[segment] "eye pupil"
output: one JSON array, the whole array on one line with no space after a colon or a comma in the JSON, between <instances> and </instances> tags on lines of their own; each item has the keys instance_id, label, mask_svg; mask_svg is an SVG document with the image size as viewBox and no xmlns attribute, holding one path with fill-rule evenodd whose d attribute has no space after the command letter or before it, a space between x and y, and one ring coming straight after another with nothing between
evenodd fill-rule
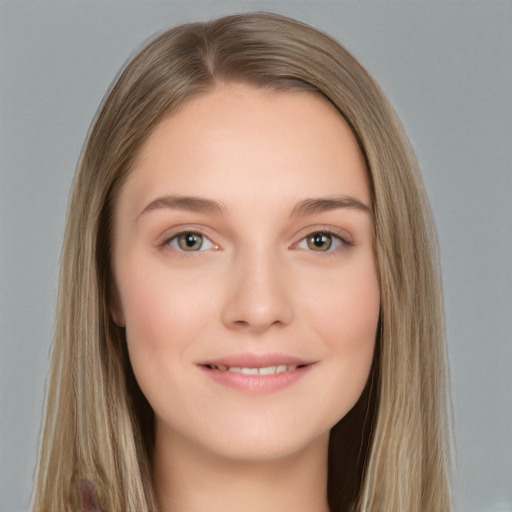
<instances>
[{"instance_id":1,"label":"eye pupil","mask_svg":"<svg viewBox=\"0 0 512 512\"><path fill-rule=\"evenodd\" d=\"M189 251L198 250L201 248L203 241L202 235L195 233L190 232L188 233L184 233L179 236L179 245L182 250Z\"/></svg>"},{"instance_id":2,"label":"eye pupil","mask_svg":"<svg viewBox=\"0 0 512 512\"><path fill-rule=\"evenodd\" d=\"M317 251L326 251L331 247L332 243L332 236L327 233L323 233L319 232L312 235L308 238L307 242L310 249Z\"/></svg>"}]
</instances>

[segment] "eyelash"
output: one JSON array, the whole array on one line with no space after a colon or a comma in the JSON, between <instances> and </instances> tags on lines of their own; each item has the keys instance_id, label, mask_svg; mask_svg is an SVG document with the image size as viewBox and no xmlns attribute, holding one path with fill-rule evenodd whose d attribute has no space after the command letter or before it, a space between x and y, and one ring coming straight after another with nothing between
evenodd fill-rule
<instances>
[{"instance_id":1,"label":"eyelash","mask_svg":"<svg viewBox=\"0 0 512 512\"><path fill-rule=\"evenodd\" d=\"M345 247L353 245L352 243L342 236L328 229L322 229L320 230L312 231L302 238L297 243L292 245L292 249L302 249L314 252L330 254L337 252ZM175 250L182 253L189 253L200 252L210 249L216 249L219 247L200 231L188 230L177 233L164 241L163 245L171 247ZM180 244L180 238L186 235L200 237L202 243L197 250L185 250ZM312 249L308 241L317 236L325 236L330 238L330 243L326 250L318 250ZM305 247L301 247L301 244L305 244ZM204 247L206 241L207 248Z\"/></svg>"}]
</instances>

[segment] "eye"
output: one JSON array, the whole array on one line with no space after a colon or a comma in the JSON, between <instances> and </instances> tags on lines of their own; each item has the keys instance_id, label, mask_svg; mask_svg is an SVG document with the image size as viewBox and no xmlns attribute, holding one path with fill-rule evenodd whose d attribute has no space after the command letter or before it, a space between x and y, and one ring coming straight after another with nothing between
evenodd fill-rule
<instances>
[{"instance_id":1,"label":"eye","mask_svg":"<svg viewBox=\"0 0 512 512\"><path fill-rule=\"evenodd\" d=\"M214 244L205 236L196 232L188 231L177 234L166 242L172 247L177 250L189 252L195 252L210 249L214 247Z\"/></svg>"},{"instance_id":2,"label":"eye","mask_svg":"<svg viewBox=\"0 0 512 512\"><path fill-rule=\"evenodd\" d=\"M328 232L321 231L312 233L300 241L297 245L298 248L307 249L318 252L327 252L340 247L346 243L345 241L335 234Z\"/></svg>"}]
</instances>

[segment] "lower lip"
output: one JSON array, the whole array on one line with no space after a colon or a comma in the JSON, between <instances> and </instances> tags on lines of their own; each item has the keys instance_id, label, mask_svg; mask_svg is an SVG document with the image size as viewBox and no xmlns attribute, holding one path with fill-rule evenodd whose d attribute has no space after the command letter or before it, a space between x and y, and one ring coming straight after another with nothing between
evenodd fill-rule
<instances>
[{"instance_id":1,"label":"lower lip","mask_svg":"<svg viewBox=\"0 0 512 512\"><path fill-rule=\"evenodd\" d=\"M294 370L281 372L271 375L249 375L237 372L223 371L209 368L205 366L200 367L211 379L220 384L242 391L257 393L268 393L280 391L294 384L299 380L312 368L312 364L299 367Z\"/></svg>"}]
</instances>

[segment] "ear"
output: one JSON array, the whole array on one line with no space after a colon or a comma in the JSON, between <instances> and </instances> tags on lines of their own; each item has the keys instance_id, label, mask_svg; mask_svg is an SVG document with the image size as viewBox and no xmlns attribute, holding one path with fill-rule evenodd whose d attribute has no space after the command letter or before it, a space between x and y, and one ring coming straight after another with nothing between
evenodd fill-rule
<instances>
[{"instance_id":1,"label":"ear","mask_svg":"<svg viewBox=\"0 0 512 512\"><path fill-rule=\"evenodd\" d=\"M112 318L115 324L119 327L125 327L126 323L123 309L121 303L118 290L116 285L112 284L110 288L109 299L109 311Z\"/></svg>"}]
</instances>

